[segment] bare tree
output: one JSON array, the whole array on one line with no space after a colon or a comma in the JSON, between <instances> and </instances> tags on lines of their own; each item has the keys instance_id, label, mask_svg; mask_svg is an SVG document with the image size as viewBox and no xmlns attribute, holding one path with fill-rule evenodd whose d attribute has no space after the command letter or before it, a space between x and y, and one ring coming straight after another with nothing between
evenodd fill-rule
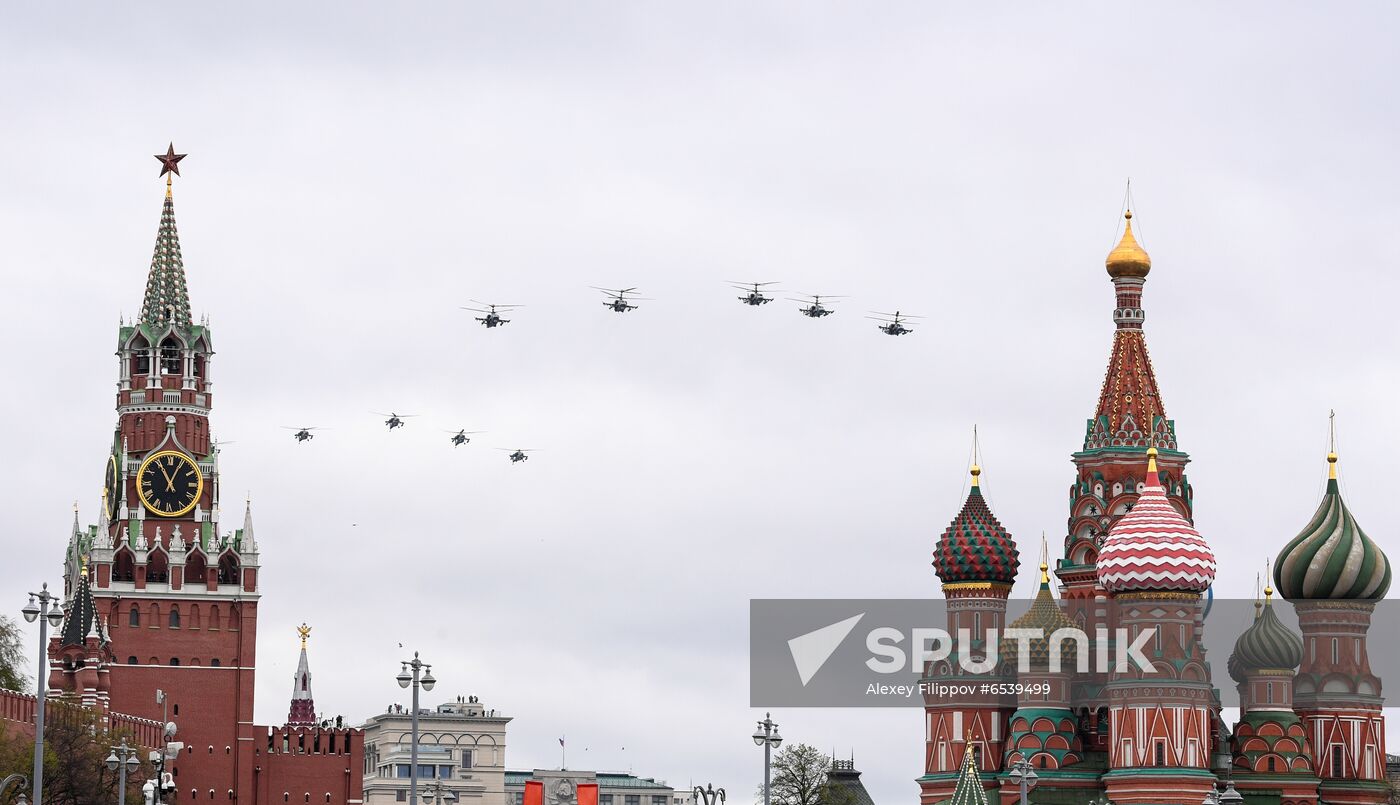
<instances>
[{"instance_id":1,"label":"bare tree","mask_svg":"<svg viewBox=\"0 0 1400 805\"><path fill-rule=\"evenodd\" d=\"M825 805L827 776L831 765L830 758L812 746L802 743L785 746L773 759L771 773L771 800L774 805ZM757 801L762 803L763 791L761 784L757 792Z\"/></svg>"},{"instance_id":2,"label":"bare tree","mask_svg":"<svg viewBox=\"0 0 1400 805\"><path fill-rule=\"evenodd\" d=\"M97 714L72 705L50 703L51 720L45 726L44 805L108 805L117 801L118 773L106 769L105 761L110 746L120 742L122 736L100 729L101 719ZM35 741L11 729L0 734L0 776L13 772L30 775ZM147 763L128 777L127 802L141 802L141 788Z\"/></svg>"}]
</instances>

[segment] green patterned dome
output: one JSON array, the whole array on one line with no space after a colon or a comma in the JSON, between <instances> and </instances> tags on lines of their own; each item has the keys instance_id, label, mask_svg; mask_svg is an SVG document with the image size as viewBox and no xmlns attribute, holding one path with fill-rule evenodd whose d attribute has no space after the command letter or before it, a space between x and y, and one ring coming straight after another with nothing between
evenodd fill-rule
<instances>
[{"instance_id":1,"label":"green patterned dome","mask_svg":"<svg viewBox=\"0 0 1400 805\"><path fill-rule=\"evenodd\" d=\"M1271 605L1272 589L1267 589L1265 603L1261 612L1250 627L1238 638L1231 659L1231 665L1238 664L1238 670L1245 673L1261 670L1293 670L1300 664L1303 654L1303 645L1301 637L1285 626L1278 618ZM1235 669L1231 668L1233 679Z\"/></svg>"},{"instance_id":2,"label":"green patterned dome","mask_svg":"<svg viewBox=\"0 0 1400 805\"><path fill-rule=\"evenodd\" d=\"M975 465L971 468L972 484L966 503L935 545L933 565L943 585L969 583L994 583L1009 586L1014 583L1019 565L1019 556L1013 538L992 513L981 492L979 483L980 467Z\"/></svg>"},{"instance_id":3,"label":"green patterned dome","mask_svg":"<svg viewBox=\"0 0 1400 805\"><path fill-rule=\"evenodd\" d=\"M1041 578L1040 589L1031 607L1027 612L1010 624L1010 628L1041 629L1043 637L1029 639L1027 643L1031 669L1043 669L1048 667L1050 652L1050 638L1056 630L1063 628L1078 629L1076 623L1068 618L1054 598L1051 592L1046 563L1040 565ZM1015 669L1018 665L1018 640L1005 638L1001 641L999 653L1003 667ZM1072 640L1061 641L1061 667L1067 669L1074 668L1077 655L1077 643Z\"/></svg>"},{"instance_id":4,"label":"green patterned dome","mask_svg":"<svg viewBox=\"0 0 1400 805\"><path fill-rule=\"evenodd\" d=\"M1283 598L1290 601L1327 599L1342 600L1379 600L1385 596L1391 581L1391 569L1386 555L1359 527L1340 495L1336 473L1336 453L1328 455L1330 468L1327 492L1311 520L1299 535L1286 545L1278 557L1274 573L1275 584Z\"/></svg>"}]
</instances>

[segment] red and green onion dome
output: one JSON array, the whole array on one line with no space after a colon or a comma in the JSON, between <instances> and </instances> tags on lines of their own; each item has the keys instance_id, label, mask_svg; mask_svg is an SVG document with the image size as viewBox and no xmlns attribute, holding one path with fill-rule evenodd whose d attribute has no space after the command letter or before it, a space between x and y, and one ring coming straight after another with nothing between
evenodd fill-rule
<instances>
[{"instance_id":1,"label":"red and green onion dome","mask_svg":"<svg viewBox=\"0 0 1400 805\"><path fill-rule=\"evenodd\" d=\"M1237 640L1230 660L1231 664L1238 664L1240 670L1245 673L1264 670L1289 671L1297 668L1303 657L1303 645L1302 638L1283 624L1278 618L1271 605L1272 587L1265 589L1265 601L1262 610L1253 623Z\"/></svg>"},{"instance_id":2,"label":"red and green onion dome","mask_svg":"<svg viewBox=\"0 0 1400 805\"><path fill-rule=\"evenodd\" d=\"M1299 535L1286 545L1278 557L1274 572L1274 581L1282 597L1290 601L1327 599L1338 600L1379 600L1385 596L1391 581L1391 569L1386 555L1360 528L1340 495L1336 470L1337 454L1330 453L1327 491L1312 519Z\"/></svg>"},{"instance_id":3,"label":"red and green onion dome","mask_svg":"<svg viewBox=\"0 0 1400 805\"><path fill-rule=\"evenodd\" d=\"M1111 529L1096 562L1097 579L1110 594L1147 591L1203 593L1215 579L1216 563L1212 550L1204 539L1168 500L1157 472L1155 447L1147 451L1149 462L1143 491L1130 510Z\"/></svg>"},{"instance_id":4,"label":"red and green onion dome","mask_svg":"<svg viewBox=\"0 0 1400 805\"><path fill-rule=\"evenodd\" d=\"M972 486L964 506L935 544L933 565L943 585L974 582L1003 584L1009 587L1014 582L1019 564L1019 557L1014 540L993 514L981 492L979 482L980 468L975 465L971 468Z\"/></svg>"}]
</instances>

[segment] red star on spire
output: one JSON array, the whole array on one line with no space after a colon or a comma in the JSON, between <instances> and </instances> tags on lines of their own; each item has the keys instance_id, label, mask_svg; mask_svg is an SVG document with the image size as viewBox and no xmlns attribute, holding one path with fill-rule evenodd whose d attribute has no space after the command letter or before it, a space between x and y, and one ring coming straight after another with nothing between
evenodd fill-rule
<instances>
[{"instance_id":1,"label":"red star on spire","mask_svg":"<svg viewBox=\"0 0 1400 805\"><path fill-rule=\"evenodd\" d=\"M176 175L181 175L177 164L188 154L176 154L173 150L173 142L169 144L167 153L154 155L162 164L162 170L159 176L164 176L168 173L172 172Z\"/></svg>"}]
</instances>

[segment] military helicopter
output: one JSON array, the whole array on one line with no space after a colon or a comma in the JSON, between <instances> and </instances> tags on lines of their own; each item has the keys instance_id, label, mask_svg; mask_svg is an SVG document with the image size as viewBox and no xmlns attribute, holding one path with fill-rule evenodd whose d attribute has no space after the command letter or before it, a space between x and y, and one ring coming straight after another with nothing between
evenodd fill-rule
<instances>
[{"instance_id":1,"label":"military helicopter","mask_svg":"<svg viewBox=\"0 0 1400 805\"><path fill-rule=\"evenodd\" d=\"M533 451L529 449L516 449L513 451L507 448L496 448L499 450L505 451L510 453L509 458L512 463L517 463L527 461L529 457L526 453Z\"/></svg>"},{"instance_id":2,"label":"military helicopter","mask_svg":"<svg viewBox=\"0 0 1400 805\"><path fill-rule=\"evenodd\" d=\"M476 431L468 432L464 430L460 430L455 432L449 430L443 432L453 434L450 439L451 444L455 447L459 447L470 442L469 435L484 433L481 431Z\"/></svg>"},{"instance_id":3,"label":"military helicopter","mask_svg":"<svg viewBox=\"0 0 1400 805\"><path fill-rule=\"evenodd\" d=\"M820 318L830 315L835 312L824 306L821 300L824 298L829 299L846 298L837 296L806 295L806 299L801 299L789 298L789 301L806 303L808 305L799 309L802 315L812 318Z\"/></svg>"},{"instance_id":4,"label":"military helicopter","mask_svg":"<svg viewBox=\"0 0 1400 805\"><path fill-rule=\"evenodd\" d=\"M461 309L484 314L484 316L476 317L476 320L488 328L494 328L510 322L510 320L504 318L498 313L498 309L506 310L520 307L521 305L492 304L480 302L476 300L468 300L475 304L483 306L488 309L463 307Z\"/></svg>"},{"instance_id":5,"label":"military helicopter","mask_svg":"<svg viewBox=\"0 0 1400 805\"><path fill-rule=\"evenodd\" d=\"M385 421L386 426L391 430L404 427L406 423L403 420L407 418L411 418L418 415L400 415L391 412L387 414L378 412L373 412L380 416L385 416L389 418Z\"/></svg>"},{"instance_id":6,"label":"military helicopter","mask_svg":"<svg viewBox=\"0 0 1400 805\"><path fill-rule=\"evenodd\" d=\"M313 439L314 435L310 432L322 428L312 427L304 427L282 426L285 429L289 429L297 431L294 435L294 439L299 443L305 442Z\"/></svg>"},{"instance_id":7,"label":"military helicopter","mask_svg":"<svg viewBox=\"0 0 1400 805\"><path fill-rule=\"evenodd\" d=\"M637 288L621 289L608 289L595 286L590 287L601 292L610 297L603 305L618 313L624 313L635 309L639 306L629 303L635 301L648 301L644 298L638 297L626 298L627 294L636 292Z\"/></svg>"},{"instance_id":8,"label":"military helicopter","mask_svg":"<svg viewBox=\"0 0 1400 805\"><path fill-rule=\"evenodd\" d=\"M759 306L773 301L772 297L766 296L760 289L764 286L778 284L774 282L764 282L742 283L730 281L731 285L736 289L748 292L743 296L738 297L739 301L749 306Z\"/></svg>"},{"instance_id":9,"label":"military helicopter","mask_svg":"<svg viewBox=\"0 0 1400 805\"><path fill-rule=\"evenodd\" d=\"M879 322L878 329L888 335L895 336L900 336L912 333L913 329L905 326L903 322L907 319L923 318L919 316L913 316L896 311L892 314L871 312L875 314L865 317Z\"/></svg>"}]
</instances>

